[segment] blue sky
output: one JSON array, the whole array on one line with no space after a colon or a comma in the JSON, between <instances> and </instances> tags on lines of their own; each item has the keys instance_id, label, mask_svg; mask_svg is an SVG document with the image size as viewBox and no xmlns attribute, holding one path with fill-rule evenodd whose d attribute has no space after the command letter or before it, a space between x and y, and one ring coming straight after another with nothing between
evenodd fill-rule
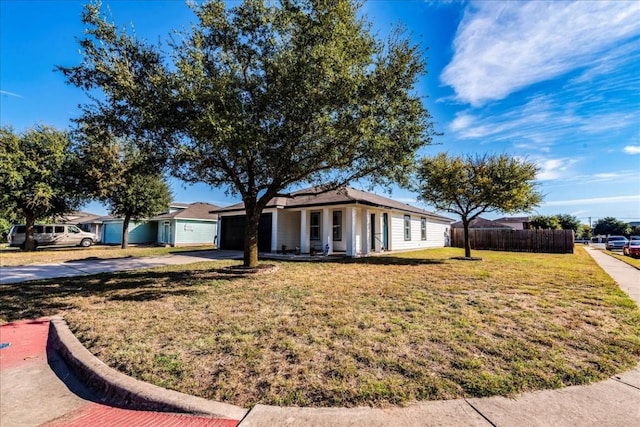
<instances>
[{"instance_id":1,"label":"blue sky","mask_svg":"<svg viewBox=\"0 0 640 427\"><path fill-rule=\"evenodd\" d=\"M552 2L532 1L441 2L413 0L397 1L369 0L362 7L378 36L384 37L393 25L403 25L416 43L424 47L428 73L416 88L433 116L436 127L444 135L434 138L437 144L421 150L421 156L444 151L454 154L508 154L534 160L542 170L537 178L546 201L535 211L540 214L570 213L587 223L609 215L627 221L640 220L640 2L606 1ZM71 119L79 114L77 104L88 102L80 90L66 84L62 75L53 71L55 65L77 65L81 60L76 39L84 33L80 17L83 1L27 1L1 0L0 5L0 123L21 131L40 123L68 129ZM120 26L134 25L137 34L152 42L165 40L172 28L185 28L195 19L183 1L104 1ZM182 202L204 201L224 206L239 201L225 196L224 189L212 189L205 185L185 186L177 180L171 181L175 199ZM391 197L423 207L411 192L395 188ZM93 203L85 209L104 214L105 208Z\"/></svg>"}]
</instances>

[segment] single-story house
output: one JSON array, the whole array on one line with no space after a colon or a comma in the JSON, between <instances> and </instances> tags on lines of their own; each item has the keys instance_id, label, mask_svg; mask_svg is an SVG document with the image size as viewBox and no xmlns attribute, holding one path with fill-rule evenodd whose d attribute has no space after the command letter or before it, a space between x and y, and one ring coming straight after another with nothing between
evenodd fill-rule
<instances>
[{"instance_id":1,"label":"single-story house","mask_svg":"<svg viewBox=\"0 0 640 427\"><path fill-rule=\"evenodd\" d=\"M215 246L217 238L218 217L215 212L221 208L211 204L198 202L193 204L172 203L168 211L147 220L138 222L131 221L129 225L129 244L158 244L174 246L207 245ZM121 244L122 236L123 218L102 217L102 242L106 244Z\"/></svg>"},{"instance_id":2,"label":"single-story house","mask_svg":"<svg viewBox=\"0 0 640 427\"><path fill-rule=\"evenodd\" d=\"M162 244L174 246L203 245L216 245L218 232L218 216L215 212L221 208L211 204L198 202L187 205L183 208L177 208L175 207L167 212L152 218L151 221L157 223L157 242Z\"/></svg>"},{"instance_id":3,"label":"single-story house","mask_svg":"<svg viewBox=\"0 0 640 427\"><path fill-rule=\"evenodd\" d=\"M469 227L471 229L505 229L509 230L513 229L513 228L496 221L490 220L481 217L477 217L471 221L470 220ZM463 221L458 221L451 224L451 229L463 229Z\"/></svg>"},{"instance_id":4,"label":"single-story house","mask_svg":"<svg viewBox=\"0 0 640 427\"><path fill-rule=\"evenodd\" d=\"M509 227L515 230L526 230L530 229L530 219L527 215L523 217L505 217L494 220L496 222Z\"/></svg>"},{"instance_id":5,"label":"single-story house","mask_svg":"<svg viewBox=\"0 0 640 427\"><path fill-rule=\"evenodd\" d=\"M443 247L451 219L384 197L351 188L347 188L319 194L311 188L292 193L290 197L276 197L268 203L261 216L258 237L259 252L278 252L284 248L288 251L294 250L307 254L313 252L342 253L348 256L361 256L377 252L411 250L433 247ZM220 249L243 250L246 215L243 202L217 211L220 223L219 244Z\"/></svg>"}]
</instances>

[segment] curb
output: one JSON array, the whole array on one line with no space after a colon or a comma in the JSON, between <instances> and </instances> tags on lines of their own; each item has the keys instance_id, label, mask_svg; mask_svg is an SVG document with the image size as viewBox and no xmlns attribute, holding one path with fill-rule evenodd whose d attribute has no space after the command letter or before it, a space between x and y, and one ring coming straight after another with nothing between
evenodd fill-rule
<instances>
[{"instance_id":1,"label":"curb","mask_svg":"<svg viewBox=\"0 0 640 427\"><path fill-rule=\"evenodd\" d=\"M130 409L163 412L176 412L239 420L244 418L248 410L234 405L213 401L162 388L127 376L109 367L88 351L77 339L70 330L62 317L51 317L47 347L57 351L71 369L86 385L95 390L106 400L117 402L123 408Z\"/></svg>"}]
</instances>

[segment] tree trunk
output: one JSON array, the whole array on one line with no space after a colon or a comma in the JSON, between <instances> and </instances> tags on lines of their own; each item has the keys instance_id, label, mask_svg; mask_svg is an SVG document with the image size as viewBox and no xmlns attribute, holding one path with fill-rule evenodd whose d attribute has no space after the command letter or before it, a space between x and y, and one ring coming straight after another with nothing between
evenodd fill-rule
<instances>
[{"instance_id":1,"label":"tree trunk","mask_svg":"<svg viewBox=\"0 0 640 427\"><path fill-rule=\"evenodd\" d=\"M251 206L245 202L246 210L246 225L244 245L244 266L252 268L258 266L258 233L261 210L257 209L254 204Z\"/></svg>"},{"instance_id":2,"label":"tree trunk","mask_svg":"<svg viewBox=\"0 0 640 427\"><path fill-rule=\"evenodd\" d=\"M25 219L25 233L24 250L29 251L34 251L36 247L33 234L34 234L34 230L35 218L32 216L27 216Z\"/></svg>"},{"instance_id":3,"label":"tree trunk","mask_svg":"<svg viewBox=\"0 0 640 427\"><path fill-rule=\"evenodd\" d=\"M130 215L125 215L123 222L121 248L123 249L127 249L128 247L128 236L129 238L128 230L131 217Z\"/></svg>"},{"instance_id":4,"label":"tree trunk","mask_svg":"<svg viewBox=\"0 0 640 427\"><path fill-rule=\"evenodd\" d=\"M469 233L469 225L470 221L466 218L462 218L463 225L464 229L464 241L465 257L470 258L471 256L471 251Z\"/></svg>"}]
</instances>

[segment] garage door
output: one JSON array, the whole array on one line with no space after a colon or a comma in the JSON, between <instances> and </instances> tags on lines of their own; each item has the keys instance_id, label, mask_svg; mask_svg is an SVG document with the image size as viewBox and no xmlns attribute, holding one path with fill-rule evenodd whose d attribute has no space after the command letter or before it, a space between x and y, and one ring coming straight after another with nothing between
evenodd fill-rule
<instances>
[{"instance_id":1,"label":"garage door","mask_svg":"<svg viewBox=\"0 0 640 427\"><path fill-rule=\"evenodd\" d=\"M239 216L225 216L220 219L220 243L221 249L234 250L244 250L244 238L246 226L246 216L241 215ZM271 241L272 213L266 213L261 215L260 219L258 237L258 250L261 252L271 252Z\"/></svg>"},{"instance_id":2,"label":"garage door","mask_svg":"<svg viewBox=\"0 0 640 427\"><path fill-rule=\"evenodd\" d=\"M122 228L123 224L121 223L105 223L103 226L103 236L102 243L107 244L122 244Z\"/></svg>"}]
</instances>

